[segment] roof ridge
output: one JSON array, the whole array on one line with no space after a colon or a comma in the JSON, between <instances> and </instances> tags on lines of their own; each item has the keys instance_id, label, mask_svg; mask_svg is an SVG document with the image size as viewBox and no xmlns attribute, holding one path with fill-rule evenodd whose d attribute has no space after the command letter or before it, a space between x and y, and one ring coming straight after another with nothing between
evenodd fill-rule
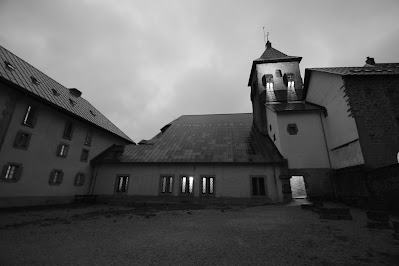
<instances>
[{"instance_id":1,"label":"roof ridge","mask_svg":"<svg viewBox=\"0 0 399 266\"><path fill-rule=\"evenodd\" d=\"M205 116L220 115L233 115L244 114L248 114L252 115L252 113L223 113L219 114L195 114L183 115L179 117L180 119L180 117L189 116Z\"/></svg>"}]
</instances>

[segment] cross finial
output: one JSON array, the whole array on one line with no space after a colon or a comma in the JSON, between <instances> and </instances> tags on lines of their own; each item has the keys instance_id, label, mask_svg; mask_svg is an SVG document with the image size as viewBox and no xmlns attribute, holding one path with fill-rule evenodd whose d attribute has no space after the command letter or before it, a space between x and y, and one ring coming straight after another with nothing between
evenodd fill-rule
<instances>
[{"instance_id":1,"label":"cross finial","mask_svg":"<svg viewBox=\"0 0 399 266\"><path fill-rule=\"evenodd\" d=\"M269 42L268 35L269 37L269 32L265 33L265 27L263 27L264 37L265 44L267 42Z\"/></svg>"}]
</instances>

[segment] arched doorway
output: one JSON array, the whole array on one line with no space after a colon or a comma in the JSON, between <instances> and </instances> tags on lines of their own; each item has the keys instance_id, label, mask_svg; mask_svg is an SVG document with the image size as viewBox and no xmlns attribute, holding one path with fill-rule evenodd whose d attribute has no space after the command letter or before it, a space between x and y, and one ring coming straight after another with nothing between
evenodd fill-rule
<instances>
[{"instance_id":1,"label":"arched doorway","mask_svg":"<svg viewBox=\"0 0 399 266\"><path fill-rule=\"evenodd\" d=\"M307 198L306 188L305 186L304 177L302 176L292 176L290 180L291 190L292 194L292 198L300 198L304 199Z\"/></svg>"}]
</instances>

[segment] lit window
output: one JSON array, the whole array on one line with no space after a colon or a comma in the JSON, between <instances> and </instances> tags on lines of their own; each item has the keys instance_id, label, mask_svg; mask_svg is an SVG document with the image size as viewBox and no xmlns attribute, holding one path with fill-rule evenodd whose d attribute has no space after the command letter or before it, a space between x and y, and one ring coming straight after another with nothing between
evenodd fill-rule
<instances>
[{"instance_id":1,"label":"lit window","mask_svg":"<svg viewBox=\"0 0 399 266\"><path fill-rule=\"evenodd\" d=\"M83 162L87 162L88 160L89 154L89 150L85 149L82 150L80 161L81 160Z\"/></svg>"},{"instance_id":2,"label":"lit window","mask_svg":"<svg viewBox=\"0 0 399 266\"><path fill-rule=\"evenodd\" d=\"M188 194L193 194L194 177L181 176L181 194L185 194L190 195Z\"/></svg>"},{"instance_id":3,"label":"lit window","mask_svg":"<svg viewBox=\"0 0 399 266\"><path fill-rule=\"evenodd\" d=\"M74 184L76 186L82 186L84 184L85 180L85 174L83 173L77 173L75 177Z\"/></svg>"},{"instance_id":4,"label":"lit window","mask_svg":"<svg viewBox=\"0 0 399 266\"><path fill-rule=\"evenodd\" d=\"M214 195L214 177L202 177L201 180L201 190L202 194Z\"/></svg>"},{"instance_id":5,"label":"lit window","mask_svg":"<svg viewBox=\"0 0 399 266\"><path fill-rule=\"evenodd\" d=\"M173 177L171 176L161 176L161 186L160 190L162 194L169 194L173 192Z\"/></svg>"},{"instance_id":6,"label":"lit window","mask_svg":"<svg viewBox=\"0 0 399 266\"><path fill-rule=\"evenodd\" d=\"M116 192L120 192L123 193L127 192L128 186L129 176L121 175L119 176L117 176L117 183Z\"/></svg>"},{"instance_id":7,"label":"lit window","mask_svg":"<svg viewBox=\"0 0 399 266\"><path fill-rule=\"evenodd\" d=\"M38 85L41 83L34 77L32 76L30 77L33 84Z\"/></svg>"},{"instance_id":8,"label":"lit window","mask_svg":"<svg viewBox=\"0 0 399 266\"><path fill-rule=\"evenodd\" d=\"M63 176L64 174L62 170L54 169L50 174L49 180L49 184L52 185L59 185L61 184L63 180Z\"/></svg>"},{"instance_id":9,"label":"lit window","mask_svg":"<svg viewBox=\"0 0 399 266\"><path fill-rule=\"evenodd\" d=\"M71 139L72 137L73 127L73 123L69 121L67 121L65 125L63 136L63 138L67 139Z\"/></svg>"},{"instance_id":10,"label":"lit window","mask_svg":"<svg viewBox=\"0 0 399 266\"><path fill-rule=\"evenodd\" d=\"M265 85L266 89L273 89L274 85L273 80L273 75L269 74L262 76L262 83L264 87Z\"/></svg>"},{"instance_id":11,"label":"lit window","mask_svg":"<svg viewBox=\"0 0 399 266\"><path fill-rule=\"evenodd\" d=\"M13 71L15 70L15 68L12 64L7 61L4 61L4 63L7 69Z\"/></svg>"},{"instance_id":12,"label":"lit window","mask_svg":"<svg viewBox=\"0 0 399 266\"><path fill-rule=\"evenodd\" d=\"M252 192L251 190L252 196L264 196L266 195L265 182L265 178L263 177L253 177L251 178L251 182Z\"/></svg>"},{"instance_id":13,"label":"lit window","mask_svg":"<svg viewBox=\"0 0 399 266\"><path fill-rule=\"evenodd\" d=\"M27 149L28 147L31 135L31 134L27 132L19 131L16 136L14 143L14 147L22 149Z\"/></svg>"},{"instance_id":14,"label":"lit window","mask_svg":"<svg viewBox=\"0 0 399 266\"><path fill-rule=\"evenodd\" d=\"M90 146L92 142L93 135L93 131L89 129L88 128L86 135L84 145Z\"/></svg>"},{"instance_id":15,"label":"lit window","mask_svg":"<svg viewBox=\"0 0 399 266\"><path fill-rule=\"evenodd\" d=\"M58 145L57 154L57 156L62 157L67 157L69 146L66 144L62 143Z\"/></svg>"},{"instance_id":16,"label":"lit window","mask_svg":"<svg viewBox=\"0 0 399 266\"><path fill-rule=\"evenodd\" d=\"M23 126L24 125L32 127L34 126L36 118L36 113L37 111L35 107L29 104L25 114L23 122Z\"/></svg>"},{"instance_id":17,"label":"lit window","mask_svg":"<svg viewBox=\"0 0 399 266\"><path fill-rule=\"evenodd\" d=\"M286 86L289 88L295 88L294 74L292 73L288 73L285 75L286 79L286 83L287 81Z\"/></svg>"},{"instance_id":18,"label":"lit window","mask_svg":"<svg viewBox=\"0 0 399 266\"><path fill-rule=\"evenodd\" d=\"M22 171L22 165L17 163L7 163L3 168L1 176L1 181L6 182L17 182L20 178Z\"/></svg>"}]
</instances>

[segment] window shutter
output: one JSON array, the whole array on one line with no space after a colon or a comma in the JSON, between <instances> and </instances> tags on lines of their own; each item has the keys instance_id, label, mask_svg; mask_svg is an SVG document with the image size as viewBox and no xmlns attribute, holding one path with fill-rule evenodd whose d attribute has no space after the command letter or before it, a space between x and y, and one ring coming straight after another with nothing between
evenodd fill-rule
<instances>
[{"instance_id":1,"label":"window shutter","mask_svg":"<svg viewBox=\"0 0 399 266\"><path fill-rule=\"evenodd\" d=\"M21 177L23 168L22 165L18 165L15 174L14 172L14 177L12 178L16 181L19 181Z\"/></svg>"}]
</instances>

